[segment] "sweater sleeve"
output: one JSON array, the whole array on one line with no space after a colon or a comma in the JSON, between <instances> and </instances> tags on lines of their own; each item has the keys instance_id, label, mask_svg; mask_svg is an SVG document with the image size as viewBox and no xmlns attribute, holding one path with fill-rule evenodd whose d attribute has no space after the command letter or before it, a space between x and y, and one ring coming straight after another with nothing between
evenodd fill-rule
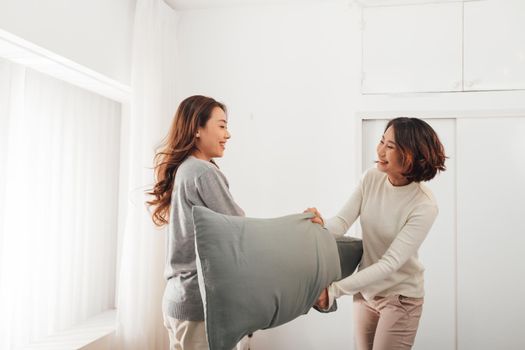
<instances>
[{"instance_id":1,"label":"sweater sleeve","mask_svg":"<svg viewBox=\"0 0 525 350\"><path fill-rule=\"evenodd\" d=\"M230 192L228 183L224 175L217 170L210 169L196 178L195 183L197 189L197 193L206 207L218 213L226 215L237 216L244 216L245 214L243 210L236 204Z\"/></svg>"},{"instance_id":2,"label":"sweater sleeve","mask_svg":"<svg viewBox=\"0 0 525 350\"><path fill-rule=\"evenodd\" d=\"M332 235L336 236L343 236L348 230L359 216L363 197L363 181L361 180L360 184L354 191L351 196L337 215L333 217L328 219L324 221L324 226Z\"/></svg>"},{"instance_id":3,"label":"sweater sleeve","mask_svg":"<svg viewBox=\"0 0 525 350\"><path fill-rule=\"evenodd\" d=\"M375 263L356 273L340 281L332 283L328 290L329 294L330 306L334 299L344 295L353 295L375 282L385 279L392 273L396 271L404 265L417 251L429 232L438 213L437 206L429 204L422 204L415 208L409 216L405 224L382 257Z\"/></svg>"}]
</instances>

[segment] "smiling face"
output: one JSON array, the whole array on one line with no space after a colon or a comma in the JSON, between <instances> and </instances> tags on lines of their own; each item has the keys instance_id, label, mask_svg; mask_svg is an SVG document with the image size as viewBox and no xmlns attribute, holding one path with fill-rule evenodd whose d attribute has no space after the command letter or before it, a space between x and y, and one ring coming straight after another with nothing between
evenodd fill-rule
<instances>
[{"instance_id":1,"label":"smiling face","mask_svg":"<svg viewBox=\"0 0 525 350\"><path fill-rule=\"evenodd\" d=\"M214 158L223 156L226 143L231 136L227 128L227 124L228 122L226 114L220 107L214 107L209 118L204 127L199 127L196 140L196 151L192 154L196 157L208 161Z\"/></svg>"},{"instance_id":2,"label":"smiling face","mask_svg":"<svg viewBox=\"0 0 525 350\"><path fill-rule=\"evenodd\" d=\"M378 158L377 165L378 170L386 173L390 181L394 185L404 185L409 182L403 174L405 170L402 164L402 154L396 142L393 126L390 126L383 135L377 147L377 154Z\"/></svg>"}]
</instances>

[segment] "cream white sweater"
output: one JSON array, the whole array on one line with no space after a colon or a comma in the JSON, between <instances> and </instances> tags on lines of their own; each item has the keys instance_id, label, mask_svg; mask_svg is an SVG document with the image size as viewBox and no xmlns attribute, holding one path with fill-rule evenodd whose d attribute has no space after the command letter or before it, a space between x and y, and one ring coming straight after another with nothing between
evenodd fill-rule
<instances>
[{"instance_id":1,"label":"cream white sweater","mask_svg":"<svg viewBox=\"0 0 525 350\"><path fill-rule=\"evenodd\" d=\"M343 236L359 216L362 230L363 248L363 256L358 272L340 281L332 283L329 287L329 308L335 299L343 295L352 295L360 292L368 301L376 296L385 296L397 294L419 298L424 296L424 283L423 274L424 268L418 259L418 250L431 228L438 213L438 208L431 191L424 184L414 182L404 186L393 186L388 179L386 174L372 167L364 175L354 193L336 216L325 221L325 227L335 236Z\"/></svg>"}]
</instances>

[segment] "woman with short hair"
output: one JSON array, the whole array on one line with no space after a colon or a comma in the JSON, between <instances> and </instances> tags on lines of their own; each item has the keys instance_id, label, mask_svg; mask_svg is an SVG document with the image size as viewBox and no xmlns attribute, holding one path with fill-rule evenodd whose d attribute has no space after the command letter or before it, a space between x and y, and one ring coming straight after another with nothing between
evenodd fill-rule
<instances>
[{"instance_id":1,"label":"woman with short hair","mask_svg":"<svg viewBox=\"0 0 525 350\"><path fill-rule=\"evenodd\" d=\"M358 272L342 280L333 283L323 291L316 305L322 309L329 309L336 298L346 295L354 295L353 308L356 346L358 350L379 350L412 349L424 303L424 269L418 258L418 250L431 228L438 214L438 206L431 191L422 182L432 180L438 172L445 170L445 157L444 148L433 128L421 119L402 117L389 121L377 147L377 166L366 171L354 193L335 217L323 220L316 208L306 209L316 215L311 221L324 225L334 236L343 236L359 216L362 230L363 256Z\"/></svg>"}]
</instances>

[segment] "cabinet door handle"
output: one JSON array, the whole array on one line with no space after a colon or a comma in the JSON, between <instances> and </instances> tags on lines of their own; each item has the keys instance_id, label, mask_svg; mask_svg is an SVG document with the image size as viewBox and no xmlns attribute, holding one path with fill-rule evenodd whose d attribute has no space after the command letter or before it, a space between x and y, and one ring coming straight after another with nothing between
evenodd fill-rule
<instances>
[{"instance_id":1,"label":"cabinet door handle","mask_svg":"<svg viewBox=\"0 0 525 350\"><path fill-rule=\"evenodd\" d=\"M480 84L481 83L481 79L477 79L473 80L465 82L465 87L467 88L471 88L475 86Z\"/></svg>"}]
</instances>

